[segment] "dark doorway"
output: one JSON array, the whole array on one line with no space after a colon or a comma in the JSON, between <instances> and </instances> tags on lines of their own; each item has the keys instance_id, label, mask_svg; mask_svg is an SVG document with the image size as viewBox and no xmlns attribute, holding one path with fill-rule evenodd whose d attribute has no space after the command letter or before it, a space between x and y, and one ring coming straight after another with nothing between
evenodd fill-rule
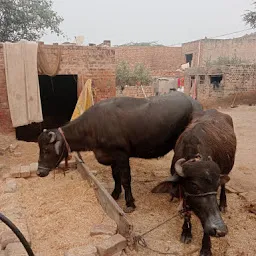
<instances>
[{"instance_id":1,"label":"dark doorway","mask_svg":"<svg viewBox=\"0 0 256 256\"><path fill-rule=\"evenodd\" d=\"M222 82L223 76L221 75L210 75L210 82L213 87L213 89L218 89L220 86L221 80Z\"/></svg>"},{"instance_id":2,"label":"dark doorway","mask_svg":"<svg viewBox=\"0 0 256 256\"><path fill-rule=\"evenodd\" d=\"M43 129L48 129L57 128L61 126L70 121L72 115L77 101L77 75L59 75L54 77L50 77L45 75L40 75L39 80L40 92L43 116L44 121L41 123L35 123L28 125L16 128L16 137L18 140L31 141L36 141Z\"/></svg>"},{"instance_id":3,"label":"dark doorway","mask_svg":"<svg viewBox=\"0 0 256 256\"><path fill-rule=\"evenodd\" d=\"M186 62L187 64L188 62L190 67L191 67L193 58L193 54L185 54Z\"/></svg>"}]
</instances>

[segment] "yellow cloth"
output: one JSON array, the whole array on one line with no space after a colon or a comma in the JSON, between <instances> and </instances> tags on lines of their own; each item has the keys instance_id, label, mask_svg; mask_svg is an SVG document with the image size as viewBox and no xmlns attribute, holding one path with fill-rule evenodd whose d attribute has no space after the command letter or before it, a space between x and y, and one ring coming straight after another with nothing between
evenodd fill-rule
<instances>
[{"instance_id":1,"label":"yellow cloth","mask_svg":"<svg viewBox=\"0 0 256 256\"><path fill-rule=\"evenodd\" d=\"M78 99L75 109L71 118L71 121L77 118L78 117L94 104L93 100L92 87L91 88L92 83L91 79L88 79L85 84L83 89Z\"/></svg>"}]
</instances>

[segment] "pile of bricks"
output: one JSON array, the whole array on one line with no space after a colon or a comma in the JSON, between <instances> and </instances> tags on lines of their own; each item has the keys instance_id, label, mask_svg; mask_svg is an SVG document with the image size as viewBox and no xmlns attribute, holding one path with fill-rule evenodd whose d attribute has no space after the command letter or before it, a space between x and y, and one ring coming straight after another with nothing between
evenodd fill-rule
<instances>
[{"instance_id":1,"label":"pile of bricks","mask_svg":"<svg viewBox=\"0 0 256 256\"><path fill-rule=\"evenodd\" d=\"M1 212L11 220L14 224L18 224L18 227L29 243L31 244L31 240L26 220L21 206L19 203L15 192L19 189L19 181L23 178L27 178L35 176L38 168L38 163L32 163L29 165L23 165L12 168L10 173L5 178L3 193L0 197L0 202ZM126 255L123 250L127 247L127 241L124 237L117 233L117 228L113 226L103 225L97 225L92 228L90 235L93 236L101 236L102 240L100 243L73 248L66 251L62 256L113 256ZM4 224L0 222L0 256L23 256L27 255L26 251L21 243L14 233ZM72 159L69 162L69 167L76 168L76 161ZM65 162L63 161L60 165L61 169L65 167ZM46 256L45 254L39 253L35 256Z\"/></svg>"},{"instance_id":2,"label":"pile of bricks","mask_svg":"<svg viewBox=\"0 0 256 256\"><path fill-rule=\"evenodd\" d=\"M125 87L120 96L125 96L139 98L144 98L145 96L148 97L154 96L154 88L151 86L143 86L143 88L144 92L143 94L142 88L139 86L128 86L126 87Z\"/></svg>"},{"instance_id":3,"label":"pile of bricks","mask_svg":"<svg viewBox=\"0 0 256 256\"><path fill-rule=\"evenodd\" d=\"M11 170L4 178L24 178L35 177L38 167L38 163L32 163L29 165L22 165L14 166ZM76 168L77 165L75 160L70 160L68 163L68 167L71 168ZM65 168L65 163L66 162L62 161L59 166L61 168L56 170L62 171L60 170L64 168Z\"/></svg>"}]
</instances>

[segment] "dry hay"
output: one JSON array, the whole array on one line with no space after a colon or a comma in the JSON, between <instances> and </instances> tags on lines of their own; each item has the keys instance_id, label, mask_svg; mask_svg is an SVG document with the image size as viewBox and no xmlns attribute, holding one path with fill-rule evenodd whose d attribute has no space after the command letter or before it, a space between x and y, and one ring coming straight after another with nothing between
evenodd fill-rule
<instances>
[{"instance_id":1,"label":"dry hay","mask_svg":"<svg viewBox=\"0 0 256 256\"><path fill-rule=\"evenodd\" d=\"M55 180L52 174L44 178L35 178L28 180L24 180L19 192L20 200L25 212L32 242L32 247L35 252L46 252L48 256L56 256L63 255L64 251L71 248L95 243L103 237L90 237L90 229L96 224L104 223L115 225L106 215L97 201L94 191L87 182L82 180L78 171L68 172L65 178L62 174L55 174Z\"/></svg>"}]
</instances>

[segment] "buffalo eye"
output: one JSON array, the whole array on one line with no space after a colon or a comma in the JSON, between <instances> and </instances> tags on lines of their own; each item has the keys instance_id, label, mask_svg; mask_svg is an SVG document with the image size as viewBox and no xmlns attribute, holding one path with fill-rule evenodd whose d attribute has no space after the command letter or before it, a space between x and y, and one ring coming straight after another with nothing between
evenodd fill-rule
<instances>
[{"instance_id":1,"label":"buffalo eye","mask_svg":"<svg viewBox=\"0 0 256 256\"><path fill-rule=\"evenodd\" d=\"M199 187L196 183L192 182L191 185L193 190L197 192L201 191L200 190Z\"/></svg>"}]
</instances>

